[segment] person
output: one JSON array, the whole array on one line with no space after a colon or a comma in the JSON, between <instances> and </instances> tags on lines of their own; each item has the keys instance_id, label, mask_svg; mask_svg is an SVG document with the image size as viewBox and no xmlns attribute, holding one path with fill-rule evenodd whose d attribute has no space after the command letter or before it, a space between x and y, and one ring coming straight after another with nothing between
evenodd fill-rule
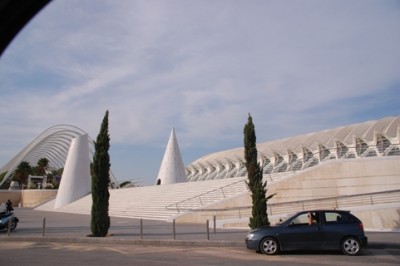
<instances>
[{"instance_id":1,"label":"person","mask_svg":"<svg viewBox=\"0 0 400 266\"><path fill-rule=\"evenodd\" d=\"M12 203L9 198L8 201L6 203L6 213L11 213L13 210Z\"/></svg>"},{"instance_id":2,"label":"person","mask_svg":"<svg viewBox=\"0 0 400 266\"><path fill-rule=\"evenodd\" d=\"M309 225L316 224L317 222L316 218L316 214L311 212L308 212L308 223Z\"/></svg>"}]
</instances>

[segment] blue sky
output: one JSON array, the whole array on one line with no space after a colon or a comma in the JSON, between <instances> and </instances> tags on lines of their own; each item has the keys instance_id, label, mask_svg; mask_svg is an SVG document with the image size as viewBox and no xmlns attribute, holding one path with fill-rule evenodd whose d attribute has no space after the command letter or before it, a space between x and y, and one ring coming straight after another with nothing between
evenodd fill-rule
<instances>
[{"instance_id":1,"label":"blue sky","mask_svg":"<svg viewBox=\"0 0 400 266\"><path fill-rule=\"evenodd\" d=\"M139 0L54 0L21 31L0 58L0 125L0 167L6 163L44 130L57 124L70 124L85 130L94 140L98 133L105 111L110 110L109 120L111 143L110 153L113 172L119 180L140 180L144 186L155 182L170 133L174 126L185 165L209 153L243 146L243 128L250 112L255 124L258 143L389 116L398 116L400 103L400 1L376 0L323 1L268 0Z\"/></svg>"}]
</instances>

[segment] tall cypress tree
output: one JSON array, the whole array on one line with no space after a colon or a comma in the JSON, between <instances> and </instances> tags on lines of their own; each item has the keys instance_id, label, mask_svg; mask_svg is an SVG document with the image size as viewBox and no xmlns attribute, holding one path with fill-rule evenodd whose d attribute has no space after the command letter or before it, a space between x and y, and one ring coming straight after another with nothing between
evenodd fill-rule
<instances>
[{"instance_id":1,"label":"tall cypress tree","mask_svg":"<svg viewBox=\"0 0 400 266\"><path fill-rule=\"evenodd\" d=\"M267 206L266 187L267 183L262 181L263 176L261 167L257 161L257 156L256 139L255 128L252 119L251 115L249 114L247 123L244 128L244 155L246 162L246 166L248 177L247 184L250 190L252 199L252 217L250 217L249 226L252 229L262 226L269 225L267 210Z\"/></svg>"},{"instance_id":2,"label":"tall cypress tree","mask_svg":"<svg viewBox=\"0 0 400 266\"><path fill-rule=\"evenodd\" d=\"M110 226L109 207L109 192L108 188L110 180L109 172L110 170L110 159L109 155L110 139L108 129L108 110L107 110L103 119L100 130L95 143L95 152L93 158L92 169L92 196L91 227L92 235L96 237L103 237L107 235Z\"/></svg>"}]
</instances>

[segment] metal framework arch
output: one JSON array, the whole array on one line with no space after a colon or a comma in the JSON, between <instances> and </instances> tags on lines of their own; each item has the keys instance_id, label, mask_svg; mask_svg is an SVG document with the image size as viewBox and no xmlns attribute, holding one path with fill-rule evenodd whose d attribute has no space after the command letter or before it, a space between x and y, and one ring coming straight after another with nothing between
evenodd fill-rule
<instances>
[{"instance_id":1,"label":"metal framework arch","mask_svg":"<svg viewBox=\"0 0 400 266\"><path fill-rule=\"evenodd\" d=\"M7 180L8 180L21 162L25 161L35 166L40 158L45 158L49 160L49 169L52 170L58 169L64 167L70 145L72 140L77 137L88 133L73 125L62 124L60 125L52 126L44 131L22 150L19 153L0 169L0 173L7 172L0 184L1 185ZM118 188L119 185L117 180L110 169L110 179L112 188ZM94 150L94 142L89 136L89 153L93 158Z\"/></svg>"}]
</instances>

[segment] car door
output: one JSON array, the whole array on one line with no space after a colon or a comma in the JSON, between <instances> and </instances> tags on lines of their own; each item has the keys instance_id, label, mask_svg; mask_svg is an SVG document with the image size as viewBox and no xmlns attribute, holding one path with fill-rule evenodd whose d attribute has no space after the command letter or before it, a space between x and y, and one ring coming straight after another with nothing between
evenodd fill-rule
<instances>
[{"instance_id":1,"label":"car door","mask_svg":"<svg viewBox=\"0 0 400 266\"><path fill-rule=\"evenodd\" d=\"M349 217L346 213L334 211L326 211L322 216L324 223L324 229L325 233L324 240L324 247L329 248L336 248L340 247L341 240L345 234L352 234L351 230L349 233L349 228L351 228L353 223Z\"/></svg>"},{"instance_id":2,"label":"car door","mask_svg":"<svg viewBox=\"0 0 400 266\"><path fill-rule=\"evenodd\" d=\"M304 212L299 214L290 221L287 225L285 229L281 233L279 238L283 247L283 249L287 250L294 249L316 249L320 248L324 241L324 234L323 229L320 222L319 216L319 212ZM310 215L314 216L315 220L310 222Z\"/></svg>"}]
</instances>

